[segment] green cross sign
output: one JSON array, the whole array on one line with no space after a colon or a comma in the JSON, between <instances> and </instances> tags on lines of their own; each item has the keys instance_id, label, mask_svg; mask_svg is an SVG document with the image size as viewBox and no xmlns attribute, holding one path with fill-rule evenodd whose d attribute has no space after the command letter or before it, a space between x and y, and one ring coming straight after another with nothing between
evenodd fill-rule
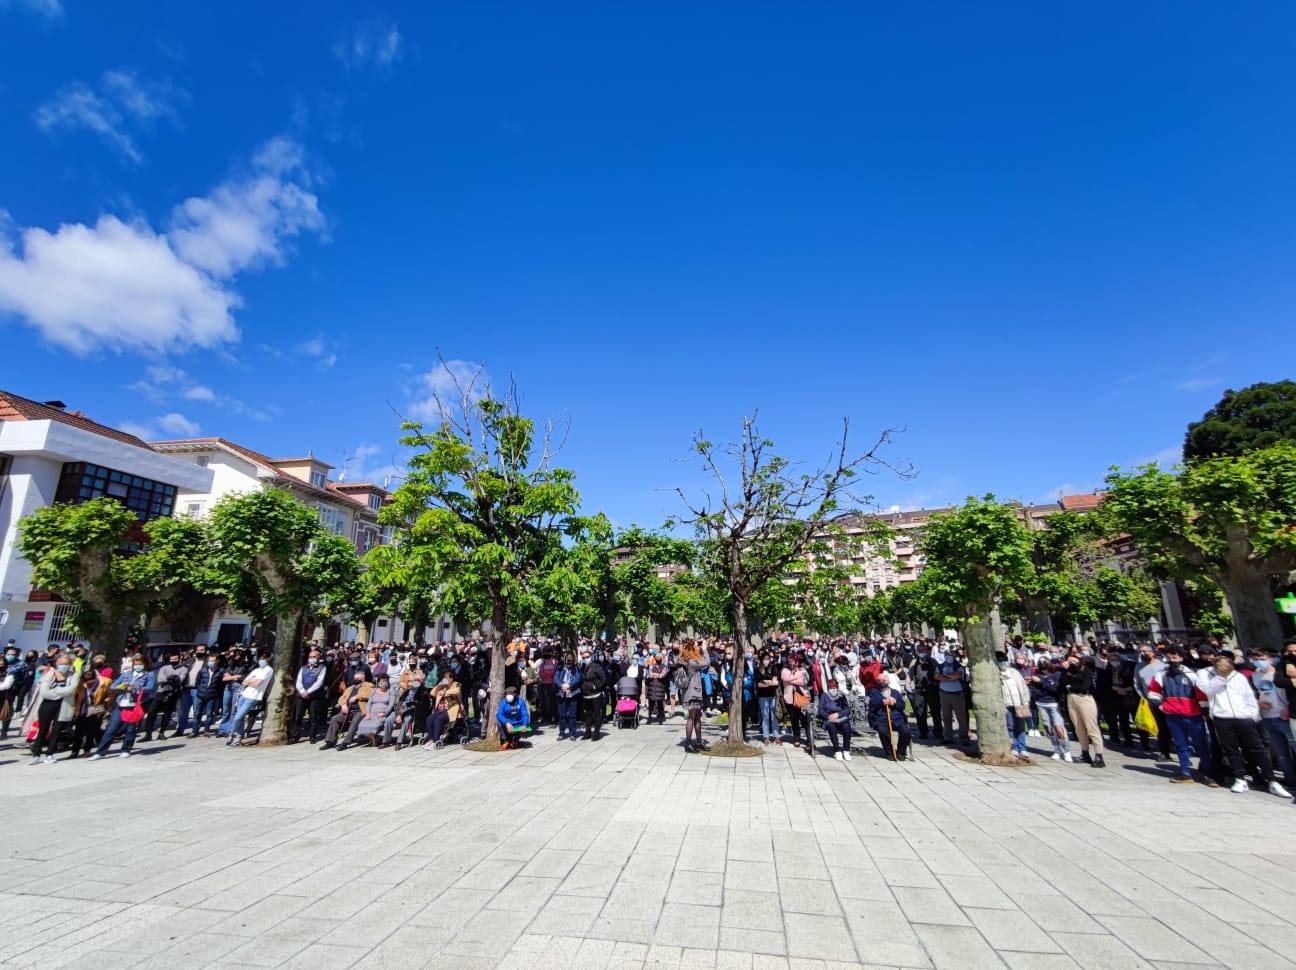
<instances>
[{"instance_id":1,"label":"green cross sign","mask_svg":"<svg viewBox=\"0 0 1296 970\"><path fill-rule=\"evenodd\" d=\"M1275 599L1274 601L1279 612L1287 614L1296 614L1296 594L1288 593L1284 597Z\"/></svg>"}]
</instances>

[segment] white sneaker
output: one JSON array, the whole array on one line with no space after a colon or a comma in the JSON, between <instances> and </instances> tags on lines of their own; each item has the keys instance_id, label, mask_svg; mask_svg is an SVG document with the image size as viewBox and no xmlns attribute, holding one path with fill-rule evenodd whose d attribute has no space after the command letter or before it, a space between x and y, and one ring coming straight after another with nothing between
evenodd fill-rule
<instances>
[{"instance_id":1,"label":"white sneaker","mask_svg":"<svg viewBox=\"0 0 1296 970\"><path fill-rule=\"evenodd\" d=\"M1232 793L1244 793L1250 790L1247 782L1243 779L1237 779L1231 788Z\"/></svg>"},{"instance_id":2,"label":"white sneaker","mask_svg":"<svg viewBox=\"0 0 1296 970\"><path fill-rule=\"evenodd\" d=\"M102 755L98 753L94 753L89 757L88 761L93 761L102 759Z\"/></svg>"},{"instance_id":3,"label":"white sneaker","mask_svg":"<svg viewBox=\"0 0 1296 970\"><path fill-rule=\"evenodd\" d=\"M45 755L43 760L45 764L55 764L55 759L53 755ZM1271 790L1272 792L1272 785Z\"/></svg>"},{"instance_id":4,"label":"white sneaker","mask_svg":"<svg viewBox=\"0 0 1296 970\"><path fill-rule=\"evenodd\" d=\"M1268 787L1269 793L1284 798L1290 798L1291 794L1279 783L1276 781L1272 781Z\"/></svg>"},{"instance_id":5,"label":"white sneaker","mask_svg":"<svg viewBox=\"0 0 1296 970\"><path fill-rule=\"evenodd\" d=\"M839 751L834 754L834 758L839 761L843 761L845 760L842 752Z\"/></svg>"},{"instance_id":6,"label":"white sneaker","mask_svg":"<svg viewBox=\"0 0 1296 970\"><path fill-rule=\"evenodd\" d=\"M848 761L852 760L851 751L843 751L844 760Z\"/></svg>"},{"instance_id":7,"label":"white sneaker","mask_svg":"<svg viewBox=\"0 0 1296 970\"><path fill-rule=\"evenodd\" d=\"M1074 763L1074 759L1071 753L1067 752L1064 756L1063 760L1067 763Z\"/></svg>"},{"instance_id":8,"label":"white sneaker","mask_svg":"<svg viewBox=\"0 0 1296 970\"><path fill-rule=\"evenodd\" d=\"M118 754L117 758L128 758L131 756L131 752L127 751L123 751Z\"/></svg>"},{"instance_id":9,"label":"white sneaker","mask_svg":"<svg viewBox=\"0 0 1296 970\"><path fill-rule=\"evenodd\" d=\"M1055 752L1051 755L1051 759L1057 761L1062 761L1062 756L1059 752Z\"/></svg>"},{"instance_id":10,"label":"white sneaker","mask_svg":"<svg viewBox=\"0 0 1296 970\"><path fill-rule=\"evenodd\" d=\"M29 764L33 766L42 764L43 760L41 756L37 755L33 756Z\"/></svg>"}]
</instances>

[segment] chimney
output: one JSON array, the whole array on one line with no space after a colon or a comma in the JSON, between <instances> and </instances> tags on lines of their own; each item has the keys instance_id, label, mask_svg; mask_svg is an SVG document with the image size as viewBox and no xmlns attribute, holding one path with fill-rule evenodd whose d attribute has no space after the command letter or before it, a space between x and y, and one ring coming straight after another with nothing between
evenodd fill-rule
<instances>
[{"instance_id":1,"label":"chimney","mask_svg":"<svg viewBox=\"0 0 1296 970\"><path fill-rule=\"evenodd\" d=\"M67 406L62 400L48 400L41 402L43 405L49 407L59 410L65 410Z\"/></svg>"}]
</instances>

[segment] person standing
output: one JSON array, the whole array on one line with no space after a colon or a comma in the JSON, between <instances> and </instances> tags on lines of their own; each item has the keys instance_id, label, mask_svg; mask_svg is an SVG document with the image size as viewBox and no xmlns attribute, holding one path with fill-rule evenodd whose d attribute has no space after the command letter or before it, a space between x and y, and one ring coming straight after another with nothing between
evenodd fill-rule
<instances>
[{"instance_id":1,"label":"person standing","mask_svg":"<svg viewBox=\"0 0 1296 970\"><path fill-rule=\"evenodd\" d=\"M178 650L173 650L168 654L167 661L155 674L156 688L146 717L142 742L152 742L155 725L158 726L158 741L166 740L165 732L187 682L189 668L183 664Z\"/></svg>"},{"instance_id":2,"label":"person standing","mask_svg":"<svg viewBox=\"0 0 1296 970\"><path fill-rule=\"evenodd\" d=\"M250 732L252 711L265 699L271 686L274 674L269 657L263 654L258 659L256 666L248 672L241 682L242 688L231 725L227 746L243 743Z\"/></svg>"},{"instance_id":3,"label":"person standing","mask_svg":"<svg viewBox=\"0 0 1296 970\"><path fill-rule=\"evenodd\" d=\"M582 679L581 668L576 664L574 654L565 650L562 660L554 675L554 681L559 731L558 740L574 740L577 732L577 709L579 701L579 690Z\"/></svg>"},{"instance_id":4,"label":"person standing","mask_svg":"<svg viewBox=\"0 0 1296 970\"><path fill-rule=\"evenodd\" d=\"M958 719L958 744L965 746L970 745L970 735L965 687L967 679L966 669L958 658L955 649L951 648L938 661L934 678L938 685L940 700L940 717L944 727L946 746L954 746L954 720Z\"/></svg>"},{"instance_id":5,"label":"person standing","mask_svg":"<svg viewBox=\"0 0 1296 970\"><path fill-rule=\"evenodd\" d=\"M784 707L789 719L793 745L799 746L801 742L801 733L805 732L807 745L810 739L809 730L806 721L806 713L810 705L809 685L810 681L808 672L803 665L803 655L798 649L789 654L786 667L781 671L780 678L782 686Z\"/></svg>"},{"instance_id":6,"label":"person standing","mask_svg":"<svg viewBox=\"0 0 1296 970\"><path fill-rule=\"evenodd\" d=\"M1250 683L1244 675L1235 669L1233 652L1226 650L1217 652L1214 667L1197 671L1197 685L1209 700L1211 716L1223 756L1234 779L1231 790L1236 794L1249 791L1244 760L1250 762L1254 780L1272 794L1282 797L1290 797L1290 793L1273 778L1269 751L1260 734L1259 722L1261 717L1258 701Z\"/></svg>"},{"instance_id":7,"label":"person standing","mask_svg":"<svg viewBox=\"0 0 1296 970\"><path fill-rule=\"evenodd\" d=\"M315 744L319 736L325 729L327 711L326 674L319 650L313 646L309 652L306 664L299 669L295 684L288 740L290 744L301 740L303 720L308 716L310 720L309 743Z\"/></svg>"},{"instance_id":8,"label":"person standing","mask_svg":"<svg viewBox=\"0 0 1296 970\"><path fill-rule=\"evenodd\" d=\"M53 764L57 753L60 731L62 727L71 723L75 715L74 697L80 678L72 669L71 657L61 653L55 658L55 662L42 678L38 688L38 711L39 729L35 742L31 764Z\"/></svg>"},{"instance_id":9,"label":"person standing","mask_svg":"<svg viewBox=\"0 0 1296 970\"><path fill-rule=\"evenodd\" d=\"M1062 674L1054 667L1051 657L1042 657L1037 662L1034 672L1028 680L1028 684L1033 702L1043 721L1044 730L1050 739L1053 749L1052 760L1063 760L1068 763L1073 763L1066 724L1061 712Z\"/></svg>"},{"instance_id":10,"label":"person standing","mask_svg":"<svg viewBox=\"0 0 1296 970\"><path fill-rule=\"evenodd\" d=\"M546 649L537 669L536 695L538 704L538 721L541 725L557 723L557 696L553 681L559 665L553 649Z\"/></svg>"},{"instance_id":11,"label":"person standing","mask_svg":"<svg viewBox=\"0 0 1296 970\"><path fill-rule=\"evenodd\" d=\"M584 730L583 739L588 740L598 740L603 719L605 704L606 674L598 653L594 654L582 674L580 685L581 697L584 708Z\"/></svg>"},{"instance_id":12,"label":"person standing","mask_svg":"<svg viewBox=\"0 0 1296 970\"><path fill-rule=\"evenodd\" d=\"M206 645L199 644L189 665L179 700L177 718L177 734L182 735L190 731L190 719L200 704L201 694L197 686L199 680L205 669L210 676L210 668L215 660Z\"/></svg>"},{"instance_id":13,"label":"person standing","mask_svg":"<svg viewBox=\"0 0 1296 970\"><path fill-rule=\"evenodd\" d=\"M1068 711L1081 748L1082 760L1096 768L1104 768L1102 735L1099 730L1096 697L1096 673L1093 655L1072 656L1063 662Z\"/></svg>"},{"instance_id":14,"label":"person standing","mask_svg":"<svg viewBox=\"0 0 1296 970\"><path fill-rule=\"evenodd\" d=\"M996 659L999 670L1005 708L1006 726L1012 740L1012 753L1020 760L1029 760L1027 752L1027 733L1030 711L1030 691L1019 670L1011 665L1006 652L996 652Z\"/></svg>"},{"instance_id":15,"label":"person standing","mask_svg":"<svg viewBox=\"0 0 1296 970\"><path fill-rule=\"evenodd\" d=\"M773 651L763 647L759 660L755 677L755 687L758 709L761 739L766 744L782 744L782 734L777 715L779 680L779 669L776 657Z\"/></svg>"},{"instance_id":16,"label":"person standing","mask_svg":"<svg viewBox=\"0 0 1296 970\"><path fill-rule=\"evenodd\" d=\"M943 741L944 736L940 705L940 689L935 677L938 667L932 656L930 644L924 642L920 644L911 663L909 680L912 685L913 708L920 739L927 739L929 731L927 718L930 712L935 741Z\"/></svg>"},{"instance_id":17,"label":"person standing","mask_svg":"<svg viewBox=\"0 0 1296 970\"><path fill-rule=\"evenodd\" d=\"M703 706L705 702L705 687L701 664L696 660L689 660L688 665L688 677L682 697L686 711L684 750L689 753L696 753L703 749L701 731Z\"/></svg>"},{"instance_id":18,"label":"person standing","mask_svg":"<svg viewBox=\"0 0 1296 970\"><path fill-rule=\"evenodd\" d=\"M1151 644L1143 644L1140 648L1140 659L1135 668L1134 683L1138 697L1132 702L1137 705L1139 699L1147 699L1152 679L1157 678L1164 674L1166 664ZM1168 761L1171 742L1170 732L1162 714L1154 705L1150 705L1157 727L1158 761ZM1150 749L1150 740L1146 732L1140 732L1141 746L1145 752Z\"/></svg>"},{"instance_id":19,"label":"person standing","mask_svg":"<svg viewBox=\"0 0 1296 970\"><path fill-rule=\"evenodd\" d=\"M154 679L144 655L135 654L110 688L113 699L112 708L108 723L94 753L89 760L97 760L103 758L120 732L123 737L122 749L118 757L125 758L130 757L138 728L154 689Z\"/></svg>"},{"instance_id":20,"label":"person standing","mask_svg":"<svg viewBox=\"0 0 1296 970\"><path fill-rule=\"evenodd\" d=\"M1192 783L1191 753L1194 748L1199 758L1199 778L1209 787L1219 787L1213 779L1211 746L1201 706L1209 700L1199 687L1195 673L1183 667L1183 654L1179 647L1171 645L1165 651L1166 669L1149 683L1148 702L1160 709L1176 749L1179 761L1179 771L1170 779L1172 783Z\"/></svg>"}]
</instances>

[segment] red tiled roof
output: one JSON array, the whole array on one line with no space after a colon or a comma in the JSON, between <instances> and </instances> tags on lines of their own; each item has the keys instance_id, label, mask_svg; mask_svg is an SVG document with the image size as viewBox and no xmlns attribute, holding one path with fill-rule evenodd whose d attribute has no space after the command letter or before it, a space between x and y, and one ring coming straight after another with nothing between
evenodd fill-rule
<instances>
[{"instance_id":1,"label":"red tiled roof","mask_svg":"<svg viewBox=\"0 0 1296 970\"><path fill-rule=\"evenodd\" d=\"M239 453L253 461L267 466L273 469L274 461L265 455L221 437L213 436L181 439L171 439L152 442L156 446L198 444L219 444L229 448Z\"/></svg>"},{"instance_id":2,"label":"red tiled roof","mask_svg":"<svg viewBox=\"0 0 1296 970\"><path fill-rule=\"evenodd\" d=\"M1087 494L1065 495L1060 497L1059 502L1064 510L1075 511L1090 511L1098 507L1104 497L1104 493L1085 493Z\"/></svg>"},{"instance_id":3,"label":"red tiled roof","mask_svg":"<svg viewBox=\"0 0 1296 970\"><path fill-rule=\"evenodd\" d=\"M152 450L149 444L134 435L100 424L78 411L68 411L46 405L7 391L0 391L0 421L52 420L147 450Z\"/></svg>"}]
</instances>

